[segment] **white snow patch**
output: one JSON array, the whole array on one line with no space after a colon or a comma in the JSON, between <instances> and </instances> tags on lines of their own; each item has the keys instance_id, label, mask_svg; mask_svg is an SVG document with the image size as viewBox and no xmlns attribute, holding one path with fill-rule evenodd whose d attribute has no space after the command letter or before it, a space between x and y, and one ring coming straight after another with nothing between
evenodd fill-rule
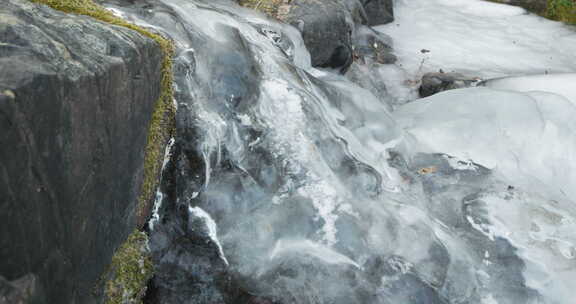
<instances>
[{"instance_id":1,"label":"white snow patch","mask_svg":"<svg viewBox=\"0 0 576 304\"><path fill-rule=\"evenodd\" d=\"M441 69L447 72L455 71L485 79L514 75L555 73L576 71L576 61L573 56L576 52L576 31L571 27L526 12L521 8L478 0L398 0L395 6L395 22L376 28L393 38L395 52L399 59L396 65L386 65L381 72L388 76L395 75L387 85L390 93L402 102L417 98L415 91L422 75L428 72L437 72ZM396 69L404 71L407 77L399 77L402 73Z\"/></svg>"}]
</instances>

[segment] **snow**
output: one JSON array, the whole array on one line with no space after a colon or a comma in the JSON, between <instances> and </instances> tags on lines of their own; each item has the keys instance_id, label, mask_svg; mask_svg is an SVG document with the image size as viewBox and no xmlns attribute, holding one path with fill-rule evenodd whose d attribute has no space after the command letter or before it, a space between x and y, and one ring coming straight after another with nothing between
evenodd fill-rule
<instances>
[{"instance_id":1,"label":"snow","mask_svg":"<svg viewBox=\"0 0 576 304\"><path fill-rule=\"evenodd\" d=\"M395 7L396 22L376 28L393 38L395 52L399 59L397 65L389 65L379 71L391 80L389 91L402 103L416 98L415 89L421 76L428 72L447 71L456 71L471 76L485 79L515 75L525 75L570 72L576 71L576 61L573 56L576 52L576 31L571 27L530 14L520 8L478 0L398 0ZM430 51L422 53L422 49ZM397 76L404 75L405 79Z\"/></svg>"}]
</instances>

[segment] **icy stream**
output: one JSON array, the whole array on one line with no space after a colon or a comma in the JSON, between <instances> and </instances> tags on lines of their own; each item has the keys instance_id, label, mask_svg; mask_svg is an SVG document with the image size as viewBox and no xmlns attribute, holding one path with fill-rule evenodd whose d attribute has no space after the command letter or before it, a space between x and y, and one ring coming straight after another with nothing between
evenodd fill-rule
<instances>
[{"instance_id":1,"label":"icy stream","mask_svg":"<svg viewBox=\"0 0 576 304\"><path fill-rule=\"evenodd\" d=\"M388 75L405 78L390 81L391 97L383 101L339 75L311 68L309 56L296 29L265 19L261 15L223 1L168 0L155 4L141 2L139 7L114 7L127 18L161 31L175 39L178 48L175 69L178 110L177 135L163 177L158 218L151 232L151 245L157 270L153 288L155 303L311 303L317 304L424 303L573 303L576 280L576 109L571 91L565 89L523 93L523 80L488 84L486 88L455 90L404 105L390 113L391 105L398 106L398 84L417 75L421 59L408 53L427 46L415 45L420 23L382 29L394 38L402 66L386 66ZM440 28L463 19L463 12L476 16L460 34L475 33L486 44L498 43L500 37L485 37L484 16L512 24L524 22L538 30L534 37L557 36L547 41L546 49L529 53L520 46L497 58L528 54L523 62L491 61L481 56L483 51L459 44L461 52L479 53L460 62L452 50L432 49L428 68L454 69L460 65L489 77L528 73L575 71L576 34L563 26L524 14L520 9L470 0L406 0L398 2L398 22L415 15ZM507 35L523 43L524 35L511 28ZM572 81L574 76L563 75L558 83ZM532 65L542 59L546 65Z\"/></svg>"}]
</instances>

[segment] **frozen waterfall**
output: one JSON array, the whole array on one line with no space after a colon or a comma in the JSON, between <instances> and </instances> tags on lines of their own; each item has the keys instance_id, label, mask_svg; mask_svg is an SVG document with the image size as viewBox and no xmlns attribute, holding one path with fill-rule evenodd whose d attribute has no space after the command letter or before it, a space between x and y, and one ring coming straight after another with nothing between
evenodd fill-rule
<instances>
[{"instance_id":1,"label":"frozen waterfall","mask_svg":"<svg viewBox=\"0 0 576 304\"><path fill-rule=\"evenodd\" d=\"M130 6L108 5L126 18L164 33L175 41L178 49L175 61L177 116L177 135L163 175L162 199L151 235L151 247L157 271L152 290L157 303L308 303L321 304L422 303L572 303L576 279L576 116L573 91L561 88L574 84L574 74L556 76L561 89L523 89L532 79L486 83L486 87L456 90L413 101L412 89L403 85L425 70L462 68L488 78L531 73L576 72L576 30L527 14L521 9L473 0L399 0L397 21L380 29L394 38L399 64L371 70L389 78L389 98L379 98L340 75L311 67L309 55L297 30L222 0L163 0ZM476 44L461 43L469 33L477 35ZM464 62L457 60L459 53L469 53ZM534 29L528 37L522 29ZM518 53L526 56L509 60Z\"/></svg>"}]
</instances>

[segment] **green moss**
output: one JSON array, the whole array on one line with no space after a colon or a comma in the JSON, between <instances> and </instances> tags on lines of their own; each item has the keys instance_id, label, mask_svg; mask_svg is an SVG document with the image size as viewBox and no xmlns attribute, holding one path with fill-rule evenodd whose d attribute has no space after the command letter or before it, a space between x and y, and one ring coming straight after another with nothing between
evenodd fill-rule
<instances>
[{"instance_id":1,"label":"green moss","mask_svg":"<svg viewBox=\"0 0 576 304\"><path fill-rule=\"evenodd\" d=\"M576 24L576 0L548 0L548 4L546 14L547 17L551 19L565 22L571 24Z\"/></svg>"},{"instance_id":2,"label":"green moss","mask_svg":"<svg viewBox=\"0 0 576 304\"><path fill-rule=\"evenodd\" d=\"M146 246L148 239L145 233L136 230L130 235L126 241L116 252L112 259L109 272L112 278L106 282L105 286L106 304L110 304L141 303L141 300L146 290L146 286L153 273L153 266L150 258L147 254Z\"/></svg>"},{"instance_id":3,"label":"green moss","mask_svg":"<svg viewBox=\"0 0 576 304\"><path fill-rule=\"evenodd\" d=\"M47 5L55 9L63 12L89 16L104 22L128 28L133 30L156 41L163 51L164 57L162 64L161 95L156 103L149 128L145 153L144 178L139 198L139 202L136 216L140 219L146 214L146 207L153 198L158 182L162 161L164 145L174 131L174 122L175 110L172 105L173 91L172 60L174 52L174 47L171 41L157 34L148 31L140 27L130 23L116 16L109 11L98 5L91 0L30 0L34 2Z\"/></svg>"}]
</instances>

